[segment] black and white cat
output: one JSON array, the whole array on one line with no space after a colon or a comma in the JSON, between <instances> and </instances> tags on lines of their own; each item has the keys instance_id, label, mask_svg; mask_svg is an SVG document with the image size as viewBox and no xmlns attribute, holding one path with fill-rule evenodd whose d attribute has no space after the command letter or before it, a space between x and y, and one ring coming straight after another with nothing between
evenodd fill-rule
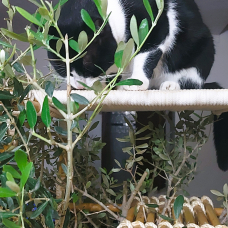
<instances>
[{"instance_id":1,"label":"black and white cat","mask_svg":"<svg viewBox=\"0 0 228 228\"><path fill-rule=\"evenodd\" d=\"M163 13L154 29L146 41L140 52L134 58L123 75L123 79L129 78L138 79L144 83L140 86L120 86L119 89L130 90L145 90L150 89L171 90L186 89L215 88L219 88L218 83L204 84L207 78L213 65L215 52L214 48L213 39L209 30L203 22L197 6L194 0L164 0L165 5ZM107 72L114 63L114 56L118 43L121 41L127 42L131 37L130 28L130 19L134 14L139 24L145 17L150 21L149 16L145 8L142 0L108 0L107 14L111 13L108 23L101 33L87 49L87 54L82 58L72 63L70 67L71 73L71 85L77 89L83 89L83 87L78 81L82 82L90 86L96 81L101 74L103 70ZM81 9L86 9L97 27L101 26L102 20L94 3L92 0L70 0L63 6L58 23L60 29L63 35L68 34L69 37L78 40L79 33L85 30L90 40L93 36L93 31L85 24L81 18ZM218 164L222 170L228 170L228 153L223 147L222 151L217 151ZM52 61L51 63L59 74L64 77L66 73L65 64L60 61ZM155 16L158 12L155 0L149 0ZM49 52L47 56L51 59L58 59L53 53ZM51 40L50 45L54 50L56 46L56 40ZM50 28L50 35L58 35L54 28ZM220 144L221 137L215 137L215 144ZM75 56L76 52L70 49L70 57ZM64 57L65 51L63 47L60 52Z\"/></svg>"},{"instance_id":2,"label":"black and white cat","mask_svg":"<svg viewBox=\"0 0 228 228\"><path fill-rule=\"evenodd\" d=\"M146 90L150 88L166 90L202 88L204 83L210 72L214 59L214 47L212 37L208 29L204 24L196 4L193 0L165 0L165 6L164 11L156 26L138 55L133 60L127 70L128 78L140 79L144 84L140 86L124 86L119 89L132 90ZM79 90L84 88L76 81L81 81L91 86L93 83L102 72L96 65L106 71L109 67L113 65L114 55L117 45L121 41L127 41L131 38L130 29L130 18L135 15L139 24L145 17L150 21L149 16L143 4L143 0L108 0L108 5L107 14L111 13L108 23L102 33L90 46L87 50L87 55L82 59L71 64L72 86ZM76 41L81 30L85 30L90 38L93 36L92 30L82 21L80 12L82 8L88 11L97 26L101 25L102 21L95 5L92 0L69 0L63 7L59 21L59 26L63 34L68 33L69 37L73 37ZM155 15L157 14L157 8L155 0L149 0ZM55 67L58 72L61 67L53 62ZM49 52L49 59L56 58ZM55 49L55 42L50 43ZM71 56L76 54L72 49Z\"/></svg>"}]
</instances>

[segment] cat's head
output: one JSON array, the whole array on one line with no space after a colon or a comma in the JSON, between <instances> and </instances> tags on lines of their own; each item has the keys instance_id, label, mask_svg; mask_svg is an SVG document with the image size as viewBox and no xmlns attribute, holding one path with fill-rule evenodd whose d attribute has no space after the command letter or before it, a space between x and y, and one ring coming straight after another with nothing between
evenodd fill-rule
<instances>
[{"instance_id":1,"label":"cat's head","mask_svg":"<svg viewBox=\"0 0 228 228\"><path fill-rule=\"evenodd\" d=\"M86 55L82 58L75 61L70 65L71 76L73 76L71 85L77 89L83 89L83 86L76 81L80 81L90 86L97 80L102 71L106 71L109 67L113 65L114 59L114 55L117 45L115 40L112 34L111 29L108 22L101 33L92 43L86 50ZM58 25L64 37L67 33L69 38L78 41L78 37L81 31L85 31L87 34L90 41L94 34L92 30L84 23L81 17L81 10L84 9L88 12L94 22L97 29L102 25L103 21L93 1L91 0L69 0L63 7L61 11L60 17L58 21ZM66 65L54 54L48 51L48 56L53 66L59 75L66 78ZM52 49L56 50L56 44L57 40L53 39L49 42ZM56 30L51 26L49 34L59 37L59 36ZM70 48L69 54L71 59L77 54L74 50ZM61 56L65 56L65 49L63 45L60 51Z\"/></svg>"}]
</instances>

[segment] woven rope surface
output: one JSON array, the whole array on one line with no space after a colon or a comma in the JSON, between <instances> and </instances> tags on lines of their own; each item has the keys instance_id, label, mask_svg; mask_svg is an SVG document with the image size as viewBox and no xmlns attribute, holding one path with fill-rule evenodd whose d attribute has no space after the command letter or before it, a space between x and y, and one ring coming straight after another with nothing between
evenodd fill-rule
<instances>
[{"instance_id":1,"label":"woven rope surface","mask_svg":"<svg viewBox=\"0 0 228 228\"><path fill-rule=\"evenodd\" d=\"M102 111L154 111L169 110L173 111L192 110L207 110L216 111L216 113L220 113L228 110L228 89L223 89L219 90L190 90L168 91L151 90L145 91L123 91L119 90L111 91L105 99L103 103L103 107ZM93 91L79 90L73 90L72 93L76 93L83 96L91 102L96 96ZM64 104L66 104L67 98L66 91L54 91L54 96ZM42 95L39 91L35 91L34 95L38 102L42 104ZM95 109L93 106L91 110Z\"/></svg>"},{"instance_id":2,"label":"woven rope surface","mask_svg":"<svg viewBox=\"0 0 228 228\"><path fill-rule=\"evenodd\" d=\"M204 110L221 111L228 110L228 89L224 89L220 90L190 90L168 91L151 90L147 91L122 91L118 90L114 91L111 91L104 101L103 104L103 111L154 111L169 110L173 111L192 110ZM78 90L76 91L72 91L72 93L76 93L81 95L85 97L90 101L95 97L94 91L88 91ZM54 96L59 99L62 103L66 103L66 91L55 91Z\"/></svg>"}]
</instances>

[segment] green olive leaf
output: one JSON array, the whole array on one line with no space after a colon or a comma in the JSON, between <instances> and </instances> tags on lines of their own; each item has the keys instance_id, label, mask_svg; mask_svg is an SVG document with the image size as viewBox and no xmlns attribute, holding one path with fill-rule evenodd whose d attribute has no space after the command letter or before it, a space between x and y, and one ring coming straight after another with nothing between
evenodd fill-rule
<instances>
[{"instance_id":1,"label":"green olive leaf","mask_svg":"<svg viewBox=\"0 0 228 228\"><path fill-rule=\"evenodd\" d=\"M86 32L85 31L81 31L78 38L78 44L79 50L83 51L86 47L88 43L88 37Z\"/></svg>"},{"instance_id":2,"label":"green olive leaf","mask_svg":"<svg viewBox=\"0 0 228 228\"><path fill-rule=\"evenodd\" d=\"M143 82L137 79L128 79L121 81L115 84L117 85L114 86L130 85L128 86L137 85L142 85L143 83Z\"/></svg>"},{"instance_id":3,"label":"green olive leaf","mask_svg":"<svg viewBox=\"0 0 228 228\"><path fill-rule=\"evenodd\" d=\"M28 42L28 38L23 34L17 34L6 29L2 28L1 29L2 33L8 37L10 38L24 42Z\"/></svg>"},{"instance_id":4,"label":"green olive leaf","mask_svg":"<svg viewBox=\"0 0 228 228\"><path fill-rule=\"evenodd\" d=\"M86 10L82 9L81 11L81 15L82 19L90 29L92 29L95 33L96 31L95 25L91 18L89 14Z\"/></svg>"},{"instance_id":5,"label":"green olive leaf","mask_svg":"<svg viewBox=\"0 0 228 228\"><path fill-rule=\"evenodd\" d=\"M9 190L10 189L0 187L0 195L1 199L3 197L12 197L17 195L18 194L13 191Z\"/></svg>"},{"instance_id":6,"label":"green olive leaf","mask_svg":"<svg viewBox=\"0 0 228 228\"><path fill-rule=\"evenodd\" d=\"M61 5L59 4L58 8L56 9L55 16L55 20L58 21L60 16L61 9Z\"/></svg>"},{"instance_id":7,"label":"green olive leaf","mask_svg":"<svg viewBox=\"0 0 228 228\"><path fill-rule=\"evenodd\" d=\"M46 127L50 127L51 122L51 118L49 106L48 98L49 97L45 96L43 103L41 115L41 118Z\"/></svg>"},{"instance_id":8,"label":"green olive leaf","mask_svg":"<svg viewBox=\"0 0 228 228\"><path fill-rule=\"evenodd\" d=\"M101 6L102 2L101 0L93 0L96 6L99 13L104 20L104 16L106 15L103 15L102 8L102 4Z\"/></svg>"},{"instance_id":9,"label":"green olive leaf","mask_svg":"<svg viewBox=\"0 0 228 228\"><path fill-rule=\"evenodd\" d=\"M27 154L22 150L20 149L16 151L14 157L15 162L16 160L17 165L21 172L23 171L27 164Z\"/></svg>"},{"instance_id":10,"label":"green olive leaf","mask_svg":"<svg viewBox=\"0 0 228 228\"><path fill-rule=\"evenodd\" d=\"M137 45L138 47L139 45L139 37L138 30L137 21L135 15L133 15L130 22L130 29L132 37Z\"/></svg>"},{"instance_id":11,"label":"green olive leaf","mask_svg":"<svg viewBox=\"0 0 228 228\"><path fill-rule=\"evenodd\" d=\"M27 181L30 174L30 172L33 166L33 163L31 162L29 162L24 168L22 172L22 174L20 184L20 188L23 188Z\"/></svg>"},{"instance_id":12,"label":"green olive leaf","mask_svg":"<svg viewBox=\"0 0 228 228\"><path fill-rule=\"evenodd\" d=\"M139 45L140 43L140 46L146 37L149 31L149 28L148 21L149 20L146 19L142 20L142 21L139 27Z\"/></svg>"},{"instance_id":13,"label":"green olive leaf","mask_svg":"<svg viewBox=\"0 0 228 228\"><path fill-rule=\"evenodd\" d=\"M45 202L40 206L36 209L37 210L33 212L30 216L31 219L34 219L38 217L43 211L46 207L48 203L48 201Z\"/></svg>"},{"instance_id":14,"label":"green olive leaf","mask_svg":"<svg viewBox=\"0 0 228 228\"><path fill-rule=\"evenodd\" d=\"M32 102L30 101L28 101L26 105L26 110L27 118L29 125L31 129L34 129L35 126L37 121L37 115L36 110Z\"/></svg>"},{"instance_id":15,"label":"green olive leaf","mask_svg":"<svg viewBox=\"0 0 228 228\"><path fill-rule=\"evenodd\" d=\"M59 109L65 112L67 112L66 106L61 103L57 98L53 97L52 100L53 104Z\"/></svg>"},{"instance_id":16,"label":"green olive leaf","mask_svg":"<svg viewBox=\"0 0 228 228\"><path fill-rule=\"evenodd\" d=\"M59 39L56 44L56 49L57 53L59 53L63 45L62 41L63 40Z\"/></svg>"},{"instance_id":17,"label":"green olive leaf","mask_svg":"<svg viewBox=\"0 0 228 228\"><path fill-rule=\"evenodd\" d=\"M21 228L21 226L16 224L13 222L7 219L2 219L2 222L6 227L11 228Z\"/></svg>"},{"instance_id":18,"label":"green olive leaf","mask_svg":"<svg viewBox=\"0 0 228 228\"><path fill-rule=\"evenodd\" d=\"M127 43L123 53L122 62L122 67L126 67L128 64L133 53L134 49L134 42L132 38L127 42Z\"/></svg>"},{"instance_id":19,"label":"green olive leaf","mask_svg":"<svg viewBox=\"0 0 228 228\"><path fill-rule=\"evenodd\" d=\"M0 217L4 219L4 218L8 218L18 216L17 214L10 212L0 212Z\"/></svg>"},{"instance_id":20,"label":"green olive leaf","mask_svg":"<svg viewBox=\"0 0 228 228\"><path fill-rule=\"evenodd\" d=\"M154 21L154 18L151 6L150 5L149 0L143 0L144 5L150 17L152 22Z\"/></svg>"},{"instance_id":21,"label":"green olive leaf","mask_svg":"<svg viewBox=\"0 0 228 228\"><path fill-rule=\"evenodd\" d=\"M12 177L19 179L21 178L21 175L10 165L4 165L3 168L4 171L7 172L11 173Z\"/></svg>"},{"instance_id":22,"label":"green olive leaf","mask_svg":"<svg viewBox=\"0 0 228 228\"><path fill-rule=\"evenodd\" d=\"M122 61L124 49L126 46L126 45L122 40L118 45L118 46L115 53L114 60L115 64L118 68L122 68Z\"/></svg>"},{"instance_id":23,"label":"green olive leaf","mask_svg":"<svg viewBox=\"0 0 228 228\"><path fill-rule=\"evenodd\" d=\"M69 46L78 53L80 53L80 51L78 43L74 40L70 40L69 42Z\"/></svg>"},{"instance_id":24,"label":"green olive leaf","mask_svg":"<svg viewBox=\"0 0 228 228\"><path fill-rule=\"evenodd\" d=\"M76 102L80 104L87 105L90 103L86 98L78 94L74 93L70 95L72 99Z\"/></svg>"},{"instance_id":25,"label":"green olive leaf","mask_svg":"<svg viewBox=\"0 0 228 228\"><path fill-rule=\"evenodd\" d=\"M180 195L175 199L174 204L174 213L176 220L178 219L181 212L183 208L184 201L184 197L181 195Z\"/></svg>"},{"instance_id":26,"label":"green olive leaf","mask_svg":"<svg viewBox=\"0 0 228 228\"><path fill-rule=\"evenodd\" d=\"M15 7L18 12L25 18L29 21L41 27L43 27L43 25L39 22L41 21L38 21L35 17L25 10L21 8L16 6L17 7Z\"/></svg>"},{"instance_id":27,"label":"green olive leaf","mask_svg":"<svg viewBox=\"0 0 228 228\"><path fill-rule=\"evenodd\" d=\"M41 16L47 20L50 20L49 14L48 10L42 7L41 6L38 10Z\"/></svg>"},{"instance_id":28,"label":"green olive leaf","mask_svg":"<svg viewBox=\"0 0 228 228\"><path fill-rule=\"evenodd\" d=\"M53 9L56 10L60 4L60 6L61 6L65 4L68 0L60 0L59 3L56 4Z\"/></svg>"}]
</instances>

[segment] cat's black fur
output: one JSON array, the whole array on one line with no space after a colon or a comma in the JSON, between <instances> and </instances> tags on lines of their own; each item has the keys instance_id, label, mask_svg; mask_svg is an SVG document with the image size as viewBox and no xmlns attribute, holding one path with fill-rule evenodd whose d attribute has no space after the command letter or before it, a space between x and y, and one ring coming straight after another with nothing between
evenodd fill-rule
<instances>
[{"instance_id":1,"label":"cat's black fur","mask_svg":"<svg viewBox=\"0 0 228 228\"><path fill-rule=\"evenodd\" d=\"M209 30L203 22L197 6L194 0L165 0L165 6L164 11L157 24L139 53L132 62L126 73L128 78L136 78L143 82L143 86L124 86L119 89L132 90L144 90L152 88L165 90L184 89L209 88L205 83L214 61L214 56L215 52L214 48L213 39ZM79 89L84 88L77 81L91 83L95 81L102 72L97 66L101 68L105 71L114 64L114 54L117 47L117 43L121 41L128 41L131 36L130 31L130 18L135 15L139 24L144 18L150 19L144 5L142 0L107 0L113 7L108 11L112 11L109 22L105 27L103 31L87 49L87 54L82 58L72 63L71 68L73 86ZM79 33L85 30L90 40L93 36L93 31L81 20L81 9L86 9L98 28L101 24L102 20L92 0L69 0L63 7L58 23L60 29L64 36L66 33L71 38L78 40ZM220 127L224 126L224 119L215 123L215 142L219 167L223 170L228 170L228 153L226 149L228 145L223 135L219 135ZM59 74L64 77L66 73L65 68L65 64L60 61L51 61L54 67ZM155 0L149 0L155 17L158 12ZM54 28L50 28L50 35L59 36ZM53 53L47 52L50 59L58 59ZM51 40L50 45L54 50L56 45L56 40ZM77 53L70 48L70 58ZM59 53L64 56L65 52L63 47ZM214 88L220 88L215 82Z\"/></svg>"}]
</instances>

